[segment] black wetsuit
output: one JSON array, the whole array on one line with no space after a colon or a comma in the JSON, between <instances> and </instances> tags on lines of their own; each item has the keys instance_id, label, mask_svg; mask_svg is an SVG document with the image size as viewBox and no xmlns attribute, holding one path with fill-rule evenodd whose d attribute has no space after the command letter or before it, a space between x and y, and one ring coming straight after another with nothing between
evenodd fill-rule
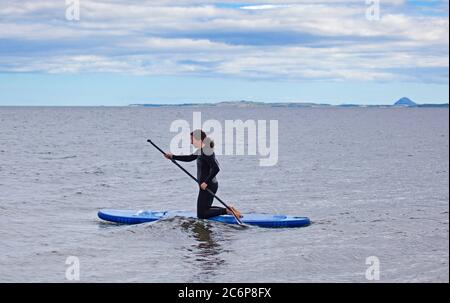
<instances>
[{"instance_id":1,"label":"black wetsuit","mask_svg":"<svg viewBox=\"0 0 450 303\"><path fill-rule=\"evenodd\" d=\"M197 162L197 177L199 184L205 183L209 186L206 187L216 194L218 187L216 176L220 169L214 153L207 155L201 149L201 153L197 151L197 152L191 155L179 156L174 155L172 159L184 162L190 162L196 160ZM217 207L212 207L214 197L209 193L207 191L200 188L199 191L197 203L197 214L198 218L205 219L216 216L226 214L227 212L225 208Z\"/></svg>"}]
</instances>

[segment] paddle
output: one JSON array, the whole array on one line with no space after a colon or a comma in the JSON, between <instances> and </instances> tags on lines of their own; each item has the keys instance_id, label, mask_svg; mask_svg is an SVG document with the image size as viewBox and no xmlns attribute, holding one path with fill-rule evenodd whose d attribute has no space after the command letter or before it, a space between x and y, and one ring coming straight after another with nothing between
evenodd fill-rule
<instances>
[{"instance_id":1,"label":"paddle","mask_svg":"<svg viewBox=\"0 0 450 303\"><path fill-rule=\"evenodd\" d=\"M229 210L230 210L235 218L239 225L244 225L242 221L240 219L229 206L212 191L208 188L205 190L209 193L221 203ZM176 161L172 159L170 159L171 161L183 171L197 183L199 183L199 181ZM149 139L146 141L151 144L164 155L166 154L165 152Z\"/></svg>"}]
</instances>

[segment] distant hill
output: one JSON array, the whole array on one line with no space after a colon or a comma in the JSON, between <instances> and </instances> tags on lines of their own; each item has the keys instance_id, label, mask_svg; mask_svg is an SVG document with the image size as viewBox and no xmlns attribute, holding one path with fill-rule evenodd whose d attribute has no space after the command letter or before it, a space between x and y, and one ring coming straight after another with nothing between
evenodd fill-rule
<instances>
[{"instance_id":1,"label":"distant hill","mask_svg":"<svg viewBox=\"0 0 450 303\"><path fill-rule=\"evenodd\" d=\"M244 108L267 107L327 107L331 106L330 104L320 103L310 103L288 102L283 103L279 102L270 103L260 102L241 100L242 101L225 101L214 103L193 103L171 104L145 103L143 104L131 104L128 106L137 107L233 107Z\"/></svg>"},{"instance_id":2,"label":"distant hill","mask_svg":"<svg viewBox=\"0 0 450 303\"><path fill-rule=\"evenodd\" d=\"M410 99L406 97L404 97L395 102L394 106L403 106L414 107L419 105Z\"/></svg>"},{"instance_id":3,"label":"distant hill","mask_svg":"<svg viewBox=\"0 0 450 303\"><path fill-rule=\"evenodd\" d=\"M350 104L332 105L324 103L289 102L282 102L284 103L276 102L270 103L250 101L243 100L239 101L226 101L215 103L194 103L172 104L159 104L155 103L137 104L131 104L128 106L141 107L226 107L249 108L274 107L291 108L305 108L322 107L345 108L362 108L366 107L371 108L379 108L402 107L441 107L448 108L448 103L444 104L418 104L408 98L404 97L399 100L392 105L368 105Z\"/></svg>"},{"instance_id":4,"label":"distant hill","mask_svg":"<svg viewBox=\"0 0 450 303\"><path fill-rule=\"evenodd\" d=\"M395 102L393 106L396 107L411 107L430 108L448 108L448 103L444 104L419 104L406 97L404 97Z\"/></svg>"}]
</instances>

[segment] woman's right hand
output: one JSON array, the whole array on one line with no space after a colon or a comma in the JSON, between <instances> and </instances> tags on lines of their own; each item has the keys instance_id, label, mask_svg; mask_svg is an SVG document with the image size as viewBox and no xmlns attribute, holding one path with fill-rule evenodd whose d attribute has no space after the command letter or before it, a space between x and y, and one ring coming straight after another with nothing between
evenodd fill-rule
<instances>
[{"instance_id":1,"label":"woman's right hand","mask_svg":"<svg viewBox=\"0 0 450 303\"><path fill-rule=\"evenodd\" d=\"M164 154L165 158L170 159L172 159L173 155L172 153L166 153Z\"/></svg>"}]
</instances>

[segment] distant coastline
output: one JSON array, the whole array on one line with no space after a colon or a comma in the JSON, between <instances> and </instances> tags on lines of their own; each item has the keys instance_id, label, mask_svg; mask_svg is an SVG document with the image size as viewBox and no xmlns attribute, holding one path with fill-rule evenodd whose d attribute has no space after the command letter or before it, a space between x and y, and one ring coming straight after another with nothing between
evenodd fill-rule
<instances>
[{"instance_id":1,"label":"distant coastline","mask_svg":"<svg viewBox=\"0 0 450 303\"><path fill-rule=\"evenodd\" d=\"M401 107L416 108L449 108L449 103L441 104L438 103L434 104L419 104L412 102L408 98L403 98L391 105L371 105L349 104L332 105L325 103L315 103L285 102L281 103L269 102L261 102L241 100L242 101L226 101L214 103L193 103L171 104L145 103L139 104L131 104L128 106L137 107L208 107L227 107L250 108L280 107L283 108L315 108L319 107L342 108L397 108ZM410 102L403 102L406 99Z\"/></svg>"}]
</instances>

